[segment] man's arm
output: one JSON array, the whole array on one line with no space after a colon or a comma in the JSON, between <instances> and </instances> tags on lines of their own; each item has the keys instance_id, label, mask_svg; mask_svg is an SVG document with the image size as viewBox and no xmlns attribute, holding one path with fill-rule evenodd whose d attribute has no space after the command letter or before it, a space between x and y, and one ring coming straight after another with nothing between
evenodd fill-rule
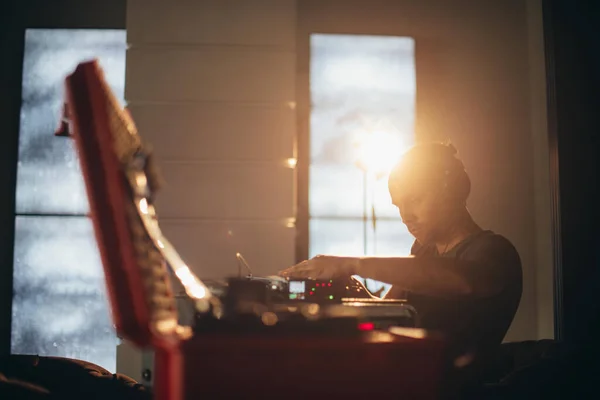
<instances>
[{"instance_id":1,"label":"man's arm","mask_svg":"<svg viewBox=\"0 0 600 400\"><path fill-rule=\"evenodd\" d=\"M357 274L364 278L385 282L407 291L422 294L440 296L446 296L467 295L484 297L491 296L499 292L503 286L501 282L490 274L477 274L473 271L485 269L486 265L477 265L476 263L449 258L436 257L402 258L365 257L359 259L357 267Z\"/></svg>"},{"instance_id":2,"label":"man's arm","mask_svg":"<svg viewBox=\"0 0 600 400\"><path fill-rule=\"evenodd\" d=\"M464 259L440 257L429 257L395 258L367 257L358 259L356 266L357 274L363 277L385 282L407 291L421 294L439 296L460 296L489 297L497 294L502 291L514 274L517 267L520 274L520 261L516 251L509 242L501 238L483 243L468 251Z\"/></svg>"}]
</instances>

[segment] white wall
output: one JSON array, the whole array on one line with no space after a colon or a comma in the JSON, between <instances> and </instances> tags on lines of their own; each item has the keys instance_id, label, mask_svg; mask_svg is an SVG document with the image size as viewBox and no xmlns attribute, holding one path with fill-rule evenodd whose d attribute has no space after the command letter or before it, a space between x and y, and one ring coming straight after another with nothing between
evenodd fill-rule
<instances>
[{"instance_id":1,"label":"white wall","mask_svg":"<svg viewBox=\"0 0 600 400\"><path fill-rule=\"evenodd\" d=\"M155 148L163 175L168 184L159 196L158 207L164 232L200 277L222 277L237 273L236 252L241 252L257 274L270 274L294 263L295 230L286 225L295 214L294 170L287 166L286 160L294 156L295 116L295 43L296 9L294 0L128 0L127 25L129 48L127 54L126 99L141 133Z\"/></svg>"}]
</instances>

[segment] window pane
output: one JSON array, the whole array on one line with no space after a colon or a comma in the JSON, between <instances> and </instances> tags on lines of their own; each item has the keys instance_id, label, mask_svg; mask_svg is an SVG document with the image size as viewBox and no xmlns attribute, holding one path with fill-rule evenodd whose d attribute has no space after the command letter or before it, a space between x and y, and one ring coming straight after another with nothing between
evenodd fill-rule
<instances>
[{"instance_id":1,"label":"window pane","mask_svg":"<svg viewBox=\"0 0 600 400\"><path fill-rule=\"evenodd\" d=\"M372 223L367 227L368 237L366 248L363 240L365 227L362 219L366 211L368 218L398 218L398 210L391 202L387 187L387 177L391 167L414 140L414 128L416 88L414 50L414 39L406 37L314 34L311 38L310 88L311 92L309 204L309 215L317 220L311 220L310 239L310 254L329 253L342 254L376 254L375 244L381 242L384 250L387 242L372 232ZM339 218L353 218L342 223ZM339 220L326 220L334 216ZM338 233L336 229L348 229Z\"/></svg>"},{"instance_id":2,"label":"window pane","mask_svg":"<svg viewBox=\"0 0 600 400\"><path fill-rule=\"evenodd\" d=\"M91 220L85 217L16 217L15 247L14 290L12 314L12 332L11 349L13 353L69 357L93 362L111 371L115 371L117 340L110 317L102 266L93 231Z\"/></svg>"},{"instance_id":3,"label":"window pane","mask_svg":"<svg viewBox=\"0 0 600 400\"><path fill-rule=\"evenodd\" d=\"M412 245L415 238L409 233L406 227L399 218L383 220L377 220L375 225L372 220L368 220L366 226L363 220L356 219L311 218L309 223L310 237L311 257L319 254L353 256L373 255L380 256L408 256ZM365 230L367 240L365 244L364 237Z\"/></svg>"},{"instance_id":4,"label":"window pane","mask_svg":"<svg viewBox=\"0 0 600 400\"><path fill-rule=\"evenodd\" d=\"M357 168L340 165L318 165L310 165L310 183L309 200L311 217L355 217L362 218L364 211L364 173Z\"/></svg>"},{"instance_id":5,"label":"window pane","mask_svg":"<svg viewBox=\"0 0 600 400\"><path fill-rule=\"evenodd\" d=\"M368 235L369 249L370 253L379 256L408 256L413 243L415 239L408 231L405 225L401 222L400 218L389 220L377 220L375 227L368 230Z\"/></svg>"},{"instance_id":6,"label":"window pane","mask_svg":"<svg viewBox=\"0 0 600 400\"><path fill-rule=\"evenodd\" d=\"M314 34L311 38L310 88L311 94L311 163L330 163L352 165L356 160L355 142L363 132L386 131L399 137L401 143L409 144L413 141L416 88L416 75L414 61L414 39L405 37Z\"/></svg>"},{"instance_id":7,"label":"window pane","mask_svg":"<svg viewBox=\"0 0 600 400\"><path fill-rule=\"evenodd\" d=\"M124 30L70 30L30 29L26 31L22 87L22 98L16 195L17 213L52 213L79 214L88 212L88 203L72 140L54 137L53 133L58 126L63 105L64 79L81 61L98 58L105 72L107 80L117 95L121 98L124 91L126 34Z\"/></svg>"},{"instance_id":8,"label":"window pane","mask_svg":"<svg viewBox=\"0 0 600 400\"><path fill-rule=\"evenodd\" d=\"M320 254L329 255L360 256L364 254L363 249L364 237L363 232L364 226L363 221L359 219L349 220L343 220L314 218L309 221L310 252L309 256L313 257Z\"/></svg>"}]
</instances>

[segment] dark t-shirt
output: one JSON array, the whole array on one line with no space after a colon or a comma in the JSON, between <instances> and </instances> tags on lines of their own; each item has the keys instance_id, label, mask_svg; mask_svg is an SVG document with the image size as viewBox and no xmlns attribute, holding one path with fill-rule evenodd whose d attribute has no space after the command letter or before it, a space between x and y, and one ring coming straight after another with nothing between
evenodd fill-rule
<instances>
[{"instance_id":1,"label":"dark t-shirt","mask_svg":"<svg viewBox=\"0 0 600 400\"><path fill-rule=\"evenodd\" d=\"M408 292L407 297L410 304L416 307L422 328L443 332L461 351L472 350L484 350L500 344L511 324L519 304L522 292L522 273L520 257L512 244L504 237L489 231L483 231L469 237L441 256L473 261L482 268L489 268L494 277L502 282L503 290L496 295L485 298L469 296L437 297ZM416 258L424 256L439 256L435 246L420 246L416 241L411 251ZM389 297L394 297L397 293L393 287Z\"/></svg>"}]
</instances>

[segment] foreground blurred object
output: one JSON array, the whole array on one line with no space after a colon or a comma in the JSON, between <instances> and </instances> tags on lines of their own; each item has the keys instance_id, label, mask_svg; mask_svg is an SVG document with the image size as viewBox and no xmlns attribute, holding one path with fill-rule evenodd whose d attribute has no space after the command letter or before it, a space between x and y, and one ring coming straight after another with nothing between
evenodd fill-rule
<instances>
[{"instance_id":1,"label":"foreground blurred object","mask_svg":"<svg viewBox=\"0 0 600 400\"><path fill-rule=\"evenodd\" d=\"M80 64L66 80L67 98L65 114L70 130L60 134L73 136L76 142L90 204L91 214L105 272L115 326L120 336L139 347L155 349L154 393L156 399L173 400L218 396L223 398L257 395L281 395L287 398L300 398L315 394L351 398L378 395L425 399L439 398L442 393L447 351L444 341L415 328L416 315L408 304L380 300L358 289L362 297L352 298L350 290L356 287L352 282L291 281L273 277L236 277L211 285L200 281L161 233L153 204L160 182L149 151L142 141L128 113L121 108L105 81L99 65L94 61ZM197 312L193 327L180 325L170 282L171 276L182 288ZM386 328L392 325L402 325L406 329L397 335Z\"/></svg>"},{"instance_id":2,"label":"foreground blurred object","mask_svg":"<svg viewBox=\"0 0 600 400\"><path fill-rule=\"evenodd\" d=\"M46 357L23 355L11 355L0 358L0 398L25 400L34 399L74 399L149 400L153 397L148 390L127 376L120 374L113 374L98 365L84 361L60 357Z\"/></svg>"}]
</instances>

